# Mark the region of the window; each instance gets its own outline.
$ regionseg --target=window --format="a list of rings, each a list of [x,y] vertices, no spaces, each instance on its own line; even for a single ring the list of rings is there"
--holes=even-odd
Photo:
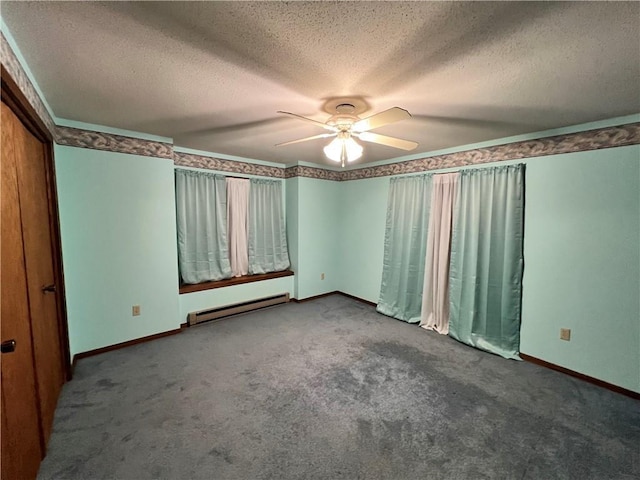
[[[176,169],[176,182],[177,229],[179,269],[182,283],[190,284],[227,279],[236,276],[260,274],[285,270],[290,267],[286,238],[286,233],[282,202],[282,181],[267,179],[246,179],[228,178],[218,174],[190,170]]]

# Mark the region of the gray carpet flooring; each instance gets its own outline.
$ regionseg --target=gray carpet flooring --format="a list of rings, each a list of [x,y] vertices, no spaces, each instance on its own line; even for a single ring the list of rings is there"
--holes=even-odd
[[[510,361],[470,348],[447,337],[377,314],[371,306],[337,295],[299,304],[292,303],[188,329],[181,334],[80,360],[73,380],[63,387],[48,453],[41,467],[38,479],[521,479],[640,479],[640,402],[527,362]]]

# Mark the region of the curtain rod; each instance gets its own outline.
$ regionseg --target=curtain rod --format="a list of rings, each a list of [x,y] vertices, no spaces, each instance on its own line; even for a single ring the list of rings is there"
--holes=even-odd
[[[220,175],[226,178],[231,178],[249,180],[251,179],[246,177],[241,177],[233,175],[229,175],[223,172],[215,171],[202,171],[204,170],[197,167],[186,167],[178,166],[174,168],[174,171],[180,170],[206,174],[213,175]],[[280,181],[284,180],[283,178],[269,177],[265,177],[258,175],[252,175],[259,178],[265,178],[269,180],[280,180]]]
[[[223,173],[219,173],[219,171],[202,171],[204,170],[197,167],[183,167],[179,166],[174,168],[174,171],[180,170],[194,172],[202,173],[212,175],[220,175],[225,177],[226,178],[247,179],[249,178],[230,175],[228,175]]]

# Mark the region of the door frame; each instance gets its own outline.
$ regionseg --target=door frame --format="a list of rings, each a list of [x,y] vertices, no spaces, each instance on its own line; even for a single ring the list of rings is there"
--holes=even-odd
[[[63,266],[62,261],[62,251],[54,157],[53,147],[54,137],[28,100],[4,66],[1,65],[1,94],[2,100],[15,114],[35,137],[43,143],[47,184],[47,190],[49,217],[49,223],[51,234],[51,246],[57,301],[57,320],[60,342],[60,350],[62,354],[63,362],[64,376],[67,381],[71,380],[72,372],[70,354]]]

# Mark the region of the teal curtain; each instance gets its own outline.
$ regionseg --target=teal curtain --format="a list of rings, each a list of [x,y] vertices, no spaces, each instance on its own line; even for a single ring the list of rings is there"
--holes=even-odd
[[[421,309],[423,290],[425,259],[431,195],[432,175],[428,174],[390,179],[390,186],[386,221],[382,280],[379,301],[377,307],[377,312],[411,323],[418,323],[421,319]]]
[[[192,284],[231,277],[231,271],[228,250],[225,176],[202,172],[178,169],[175,171],[176,189],[177,225],[179,271],[184,283]]]
[[[286,237],[286,230],[282,202],[282,180],[251,179],[249,196],[248,241],[249,274],[258,274],[286,270],[290,265]]]
[[[461,172],[452,238],[450,273],[450,316],[449,335],[462,342],[504,357],[518,359],[521,315],[521,287],[523,268],[524,164],[467,170]]]

